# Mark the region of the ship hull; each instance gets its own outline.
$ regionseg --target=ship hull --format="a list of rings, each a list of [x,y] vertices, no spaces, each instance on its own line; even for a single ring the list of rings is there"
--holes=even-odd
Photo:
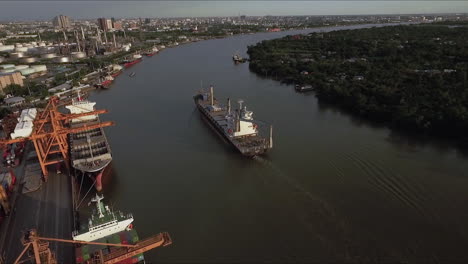
[[[122,70],[120,70],[110,75],[113,77],[114,78],[118,76],[122,73]]]
[[[132,66],[137,63],[141,62],[143,60],[141,59],[142,58],[138,59],[128,62],[124,63],[124,67],[127,68],[128,68]]]
[[[230,136],[226,134],[224,130],[218,122],[216,122],[210,114],[203,106],[199,101],[201,97],[195,96],[194,99],[196,105],[206,123],[225,141],[237,151],[243,155],[248,157],[252,157],[260,155],[265,154],[269,148],[264,143],[262,146],[252,147],[248,148],[242,147],[234,140]]]

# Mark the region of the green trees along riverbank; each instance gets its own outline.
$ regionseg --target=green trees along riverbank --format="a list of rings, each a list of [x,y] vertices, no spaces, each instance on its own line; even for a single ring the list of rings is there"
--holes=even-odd
[[[326,33],[315,33],[305,36],[297,35],[262,42],[248,48],[250,59],[250,69],[260,75],[271,77],[289,83],[309,84],[313,86],[319,99],[330,101],[358,114],[375,120],[389,122],[396,126],[425,132],[465,138],[468,131],[468,83],[467,79],[468,63],[468,26],[427,25],[412,25],[338,31]]]

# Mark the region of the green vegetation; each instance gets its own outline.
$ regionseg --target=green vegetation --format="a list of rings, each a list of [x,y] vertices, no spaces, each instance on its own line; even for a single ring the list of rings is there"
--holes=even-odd
[[[5,87],[3,92],[5,93],[3,94],[10,94],[14,96],[19,96],[24,97],[28,99],[35,97],[39,97],[43,98],[47,96],[48,94],[48,90],[46,86],[47,85],[37,83],[35,82],[26,82],[23,87],[17,84],[11,84]]]
[[[468,27],[451,27],[439,25],[413,25],[338,31],[327,33],[314,33],[307,36],[288,36],[280,39],[264,41],[247,49],[251,60],[250,69],[261,75],[276,78],[285,82],[310,84],[316,89],[316,95],[319,99],[333,102],[358,114],[375,120],[391,122],[394,126],[409,128],[413,130],[455,137],[464,137],[468,128],[468,51],[466,39],[468,35]]]

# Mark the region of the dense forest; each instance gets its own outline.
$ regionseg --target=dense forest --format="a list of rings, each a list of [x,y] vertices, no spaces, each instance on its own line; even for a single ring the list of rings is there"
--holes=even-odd
[[[274,78],[289,83],[312,85],[319,99],[335,103],[360,115],[380,121],[389,122],[394,125],[418,131],[455,137],[466,138],[468,130],[468,84],[467,80],[468,60],[468,26],[426,25],[391,26],[385,27],[290,36],[279,39],[264,41],[248,48],[250,59],[250,69],[260,75]]]

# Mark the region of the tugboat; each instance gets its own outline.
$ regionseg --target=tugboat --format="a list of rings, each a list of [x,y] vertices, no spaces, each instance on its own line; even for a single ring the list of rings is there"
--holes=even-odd
[[[129,77],[133,77],[137,74],[135,72],[131,72],[133,73],[129,74]]]
[[[72,134],[69,134],[71,164],[73,168],[89,176],[94,183],[96,190],[101,191],[102,189],[102,178],[104,170],[112,160],[111,150],[104,132],[104,128],[97,128]],[[71,105],[64,106],[73,114],[77,114],[91,112],[95,110],[94,106],[97,103],[83,99],[79,93],[77,99],[73,99]],[[72,127],[82,126],[84,124],[96,124],[100,122],[99,115],[90,115],[77,118],[71,120],[70,125]]]
[[[296,84],[295,86],[295,90],[298,92],[306,92],[313,91],[314,89],[312,85],[302,85]]]
[[[233,60],[236,64],[238,63],[242,63],[246,62],[246,59],[241,57],[240,55],[236,54],[233,56]]]
[[[213,87],[211,86],[209,92],[202,91],[194,96],[194,100],[197,107],[211,127],[223,138],[242,154],[246,156],[251,157],[263,154],[273,147],[272,126],[269,126],[269,136],[267,137],[261,136],[259,126],[261,124],[253,119],[253,112],[247,110],[246,106],[243,106],[243,100],[238,100],[239,108],[234,111],[231,111],[231,106],[230,99],[227,99],[227,107],[220,105],[214,97]]]

